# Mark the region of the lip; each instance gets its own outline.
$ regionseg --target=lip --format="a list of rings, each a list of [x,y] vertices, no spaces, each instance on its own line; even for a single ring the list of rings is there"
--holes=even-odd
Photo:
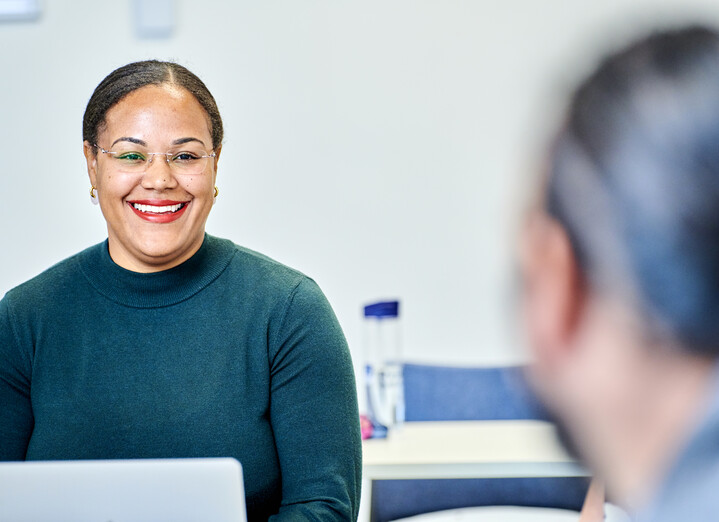
[[[182,216],[190,205],[190,201],[162,200],[150,199],[152,200],[137,200],[127,201],[129,207],[137,216],[146,221],[154,223],[169,223],[177,220]],[[154,206],[166,206],[182,204],[181,208],[175,212],[170,212],[159,214],[155,213],[143,212],[134,207],[135,204]]]

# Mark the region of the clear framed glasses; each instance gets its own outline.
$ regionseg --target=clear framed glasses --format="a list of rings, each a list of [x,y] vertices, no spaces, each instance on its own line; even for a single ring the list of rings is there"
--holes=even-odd
[[[112,168],[122,173],[139,174],[145,173],[156,156],[163,156],[173,172],[186,175],[198,175],[204,172],[210,160],[216,156],[215,152],[208,153],[204,150],[188,148],[175,152],[144,152],[130,149],[112,150],[107,150],[94,143],[96,148],[110,159]]]

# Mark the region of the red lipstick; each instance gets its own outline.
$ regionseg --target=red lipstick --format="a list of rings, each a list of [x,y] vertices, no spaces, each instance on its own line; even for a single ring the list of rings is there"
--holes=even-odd
[[[188,207],[189,202],[170,200],[156,200],[140,200],[128,201],[128,204],[135,214],[142,219],[154,223],[170,223],[180,218]],[[152,209],[147,207],[153,207]]]

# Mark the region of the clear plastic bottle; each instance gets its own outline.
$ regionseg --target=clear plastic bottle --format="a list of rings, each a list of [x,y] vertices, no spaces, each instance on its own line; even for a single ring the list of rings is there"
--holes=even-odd
[[[383,301],[364,306],[364,337],[366,368],[365,373],[368,403],[368,416],[373,425],[375,436],[381,436],[388,429],[401,424],[404,420],[403,365],[398,301]]]

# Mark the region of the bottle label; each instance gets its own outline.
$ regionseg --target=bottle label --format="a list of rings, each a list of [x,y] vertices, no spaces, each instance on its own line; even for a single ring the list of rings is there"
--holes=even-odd
[[[386,433],[387,429],[402,423],[404,419],[404,403],[402,365],[394,363],[379,365],[367,364],[365,373],[368,404],[368,416],[374,428],[373,433],[378,434]]]

